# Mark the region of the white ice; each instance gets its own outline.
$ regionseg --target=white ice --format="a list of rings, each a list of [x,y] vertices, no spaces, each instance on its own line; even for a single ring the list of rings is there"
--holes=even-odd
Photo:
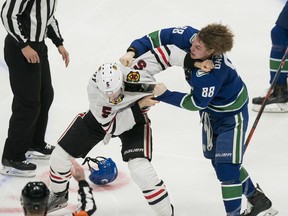
[[[77,113],[88,110],[86,87],[89,77],[101,63],[113,61],[117,62],[132,40],[147,33],[164,27],[190,25],[199,28],[213,22],[230,25],[235,34],[235,46],[228,55],[248,87],[250,98],[260,96],[269,85],[269,75],[270,31],[286,0],[267,0],[263,1],[249,0],[236,1],[226,0],[203,0],[199,1],[185,0],[116,0],[107,0],[103,1],[93,0],[78,1],[74,0],[60,0],[56,14],[65,40],[65,47],[70,52],[71,64],[66,68],[57,50],[51,42],[47,40],[55,94],[54,102],[51,108],[46,140],[49,144],[56,144],[57,140]],[[198,113],[186,111],[161,103],[149,111],[152,122],[154,141],[153,163],[159,175],[165,182],[175,209],[175,216],[198,215],[196,216],[225,216],[220,187],[209,161],[202,156],[201,145],[201,130]],[[267,195],[272,200],[274,208],[279,209],[279,215],[288,216],[287,200],[288,186],[287,179],[288,157],[287,136],[288,114],[271,114],[263,113],[247,150],[244,163],[254,182],[258,182]],[[118,139],[114,139],[106,146],[99,144],[88,155],[94,157],[98,155],[110,157],[116,162],[119,170],[119,177],[113,183],[102,188],[93,185],[94,193],[98,209],[95,216],[150,216],[154,214],[147,204],[137,186],[132,182],[126,163],[122,162],[120,153],[121,145]],[[0,215],[23,215],[19,200],[20,191],[28,181],[41,180],[48,183],[48,161],[35,161],[38,166],[36,178],[23,178],[0,176]],[[12,95],[9,84],[9,74],[4,62],[3,45],[6,32],[1,24],[0,31],[0,151],[1,156],[6,137],[11,110]],[[157,76],[158,81],[164,82],[171,90],[189,91],[181,69],[173,68]],[[59,215],[76,209],[77,183],[71,179],[69,207],[50,215]],[[249,132],[257,114],[251,110],[251,101],[249,105],[250,117]],[[1,6],[5,0],[0,0]]]

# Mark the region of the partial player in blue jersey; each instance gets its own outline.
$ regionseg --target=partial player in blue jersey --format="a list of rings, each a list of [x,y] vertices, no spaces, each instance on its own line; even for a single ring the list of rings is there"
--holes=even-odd
[[[128,52],[122,57],[120,61],[125,64],[129,64],[133,51],[137,55],[142,54],[138,51],[147,49],[158,46],[153,42],[158,40],[158,45],[170,44],[174,42],[166,39],[176,38],[177,46],[185,44],[187,45],[180,48],[191,51],[182,59],[187,81],[191,87],[191,93],[174,92],[167,90],[164,84],[157,84],[154,90],[154,94],[157,100],[161,101],[186,109],[193,111],[199,111],[203,124],[202,135],[203,151],[206,158],[210,159],[220,182],[221,182],[222,196],[227,216],[240,216],[242,196],[243,193],[248,199],[248,207],[241,215],[250,216],[255,216],[261,213],[266,212],[276,215],[277,211],[272,208],[272,203],[265,195],[258,185],[255,187],[248,173],[242,165],[244,150],[244,141],[248,123],[248,108],[247,110],[248,96],[246,86],[225,54],[226,52],[231,50],[233,46],[233,34],[228,27],[220,24],[210,24],[199,31],[191,27],[177,28],[170,28],[154,32],[134,41],[128,49]],[[194,68],[193,65],[196,60],[204,61],[209,60],[213,60],[213,66],[208,74],[207,70]],[[157,49],[163,49],[160,53],[170,53],[166,46]],[[166,55],[165,57],[166,61],[170,60]],[[157,59],[162,59],[160,54]],[[184,32],[189,29],[187,34]],[[151,36],[155,36],[154,40]],[[180,29],[184,31],[177,31]]]
[[[271,37],[272,45],[270,55],[270,82],[271,84],[279,67],[282,58],[288,45],[288,0],[278,17],[274,26],[271,31]],[[288,112],[288,94],[287,83],[288,63],[287,59],[282,69],[273,92],[270,96],[267,101],[267,105],[265,107],[264,112]],[[252,109],[255,111],[259,111],[263,101],[265,97],[261,96],[259,97],[253,98],[252,103],[253,104]]]
[[[132,62],[133,58],[137,58],[148,51],[153,49],[162,45],[173,44],[182,49],[188,52],[191,46],[192,41],[193,37],[197,34],[198,30],[190,26],[186,26],[182,27],[177,27],[167,28],[155,31],[148,34],[140,38],[133,41],[127,50],[127,53],[120,58],[121,63],[126,66],[130,66]]]

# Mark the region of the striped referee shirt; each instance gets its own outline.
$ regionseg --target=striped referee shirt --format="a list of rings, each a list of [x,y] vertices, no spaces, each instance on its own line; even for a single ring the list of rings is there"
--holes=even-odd
[[[25,47],[30,42],[42,42],[46,37],[50,38],[57,47],[62,45],[63,41],[62,37],[60,33],[58,23],[54,16],[55,10],[56,10],[57,0],[6,0],[2,7],[1,13],[1,17],[3,24],[9,35],[10,35],[14,38],[21,48]]]

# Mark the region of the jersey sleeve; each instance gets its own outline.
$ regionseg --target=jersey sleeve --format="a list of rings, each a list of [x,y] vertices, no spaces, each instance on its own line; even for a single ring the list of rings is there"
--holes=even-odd
[[[27,44],[27,37],[25,36],[25,32],[21,29],[21,25],[18,21],[18,16],[22,14],[25,9],[27,5],[28,1],[7,1],[3,6],[1,13],[2,22],[4,26],[4,27],[8,33],[10,35],[15,39],[20,47],[20,48],[24,48]]]
[[[191,46],[192,41],[193,37],[197,34],[198,30],[190,26],[184,26],[182,27],[178,27],[166,28],[152,32],[140,38],[133,41],[130,45],[127,51],[133,51],[135,52],[135,56],[136,58],[145,53],[148,51],[163,45],[173,44],[182,49],[186,51],[188,51]]]
[[[60,33],[60,31],[59,27],[58,22],[54,16],[53,16],[50,21],[49,25],[47,27],[47,37],[51,39],[54,45],[57,47],[61,45],[63,45],[63,41],[64,41]]]
[[[192,79],[195,81],[191,90],[190,93],[175,92],[167,90],[161,95],[156,98],[158,100],[178,107],[192,111],[198,111],[206,108],[217,94],[222,84],[222,82],[216,78],[211,74],[209,74],[214,72],[206,73],[202,72],[197,69],[195,69]]]
[[[157,97],[156,99],[163,102],[167,103],[174,106],[192,111],[196,111],[206,108],[198,106],[194,99],[194,97],[193,92],[189,93],[185,93],[174,91],[166,90],[162,95]]]
[[[174,45],[165,45],[153,49],[134,60],[132,66],[135,69],[143,70],[143,73],[148,73],[154,76],[156,74],[172,66],[177,66],[184,67],[184,65],[185,59],[188,54],[184,51]]]

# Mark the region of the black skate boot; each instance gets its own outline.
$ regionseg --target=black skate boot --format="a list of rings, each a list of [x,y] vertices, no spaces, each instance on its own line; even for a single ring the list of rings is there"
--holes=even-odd
[[[264,112],[288,112],[288,94],[287,85],[276,85],[274,88],[274,90],[267,100]],[[253,105],[252,109],[255,111],[259,111],[262,104],[265,98],[266,97],[257,97],[252,99],[252,103]]]
[[[48,206],[48,210],[47,212],[49,213],[65,207],[68,205],[68,190],[65,190],[65,191],[58,193],[56,193],[50,192],[50,194],[47,206]]]
[[[50,158],[50,156],[55,148],[56,147],[49,144],[46,144],[46,146],[38,148],[29,148],[29,150],[26,154],[26,158],[31,159],[39,159],[46,160]]]
[[[266,216],[273,216],[279,213],[278,212],[278,211],[272,208],[272,203],[269,198],[265,196],[265,195],[261,189],[257,183],[257,185],[256,190],[253,195],[249,198],[248,197],[247,209],[240,215],[243,216],[256,216],[262,213],[261,215]]]
[[[36,165],[26,160],[22,161],[15,161],[2,158],[2,163],[3,167],[0,171],[1,174],[6,175],[22,177],[33,177],[36,175],[35,171],[37,167]]]

